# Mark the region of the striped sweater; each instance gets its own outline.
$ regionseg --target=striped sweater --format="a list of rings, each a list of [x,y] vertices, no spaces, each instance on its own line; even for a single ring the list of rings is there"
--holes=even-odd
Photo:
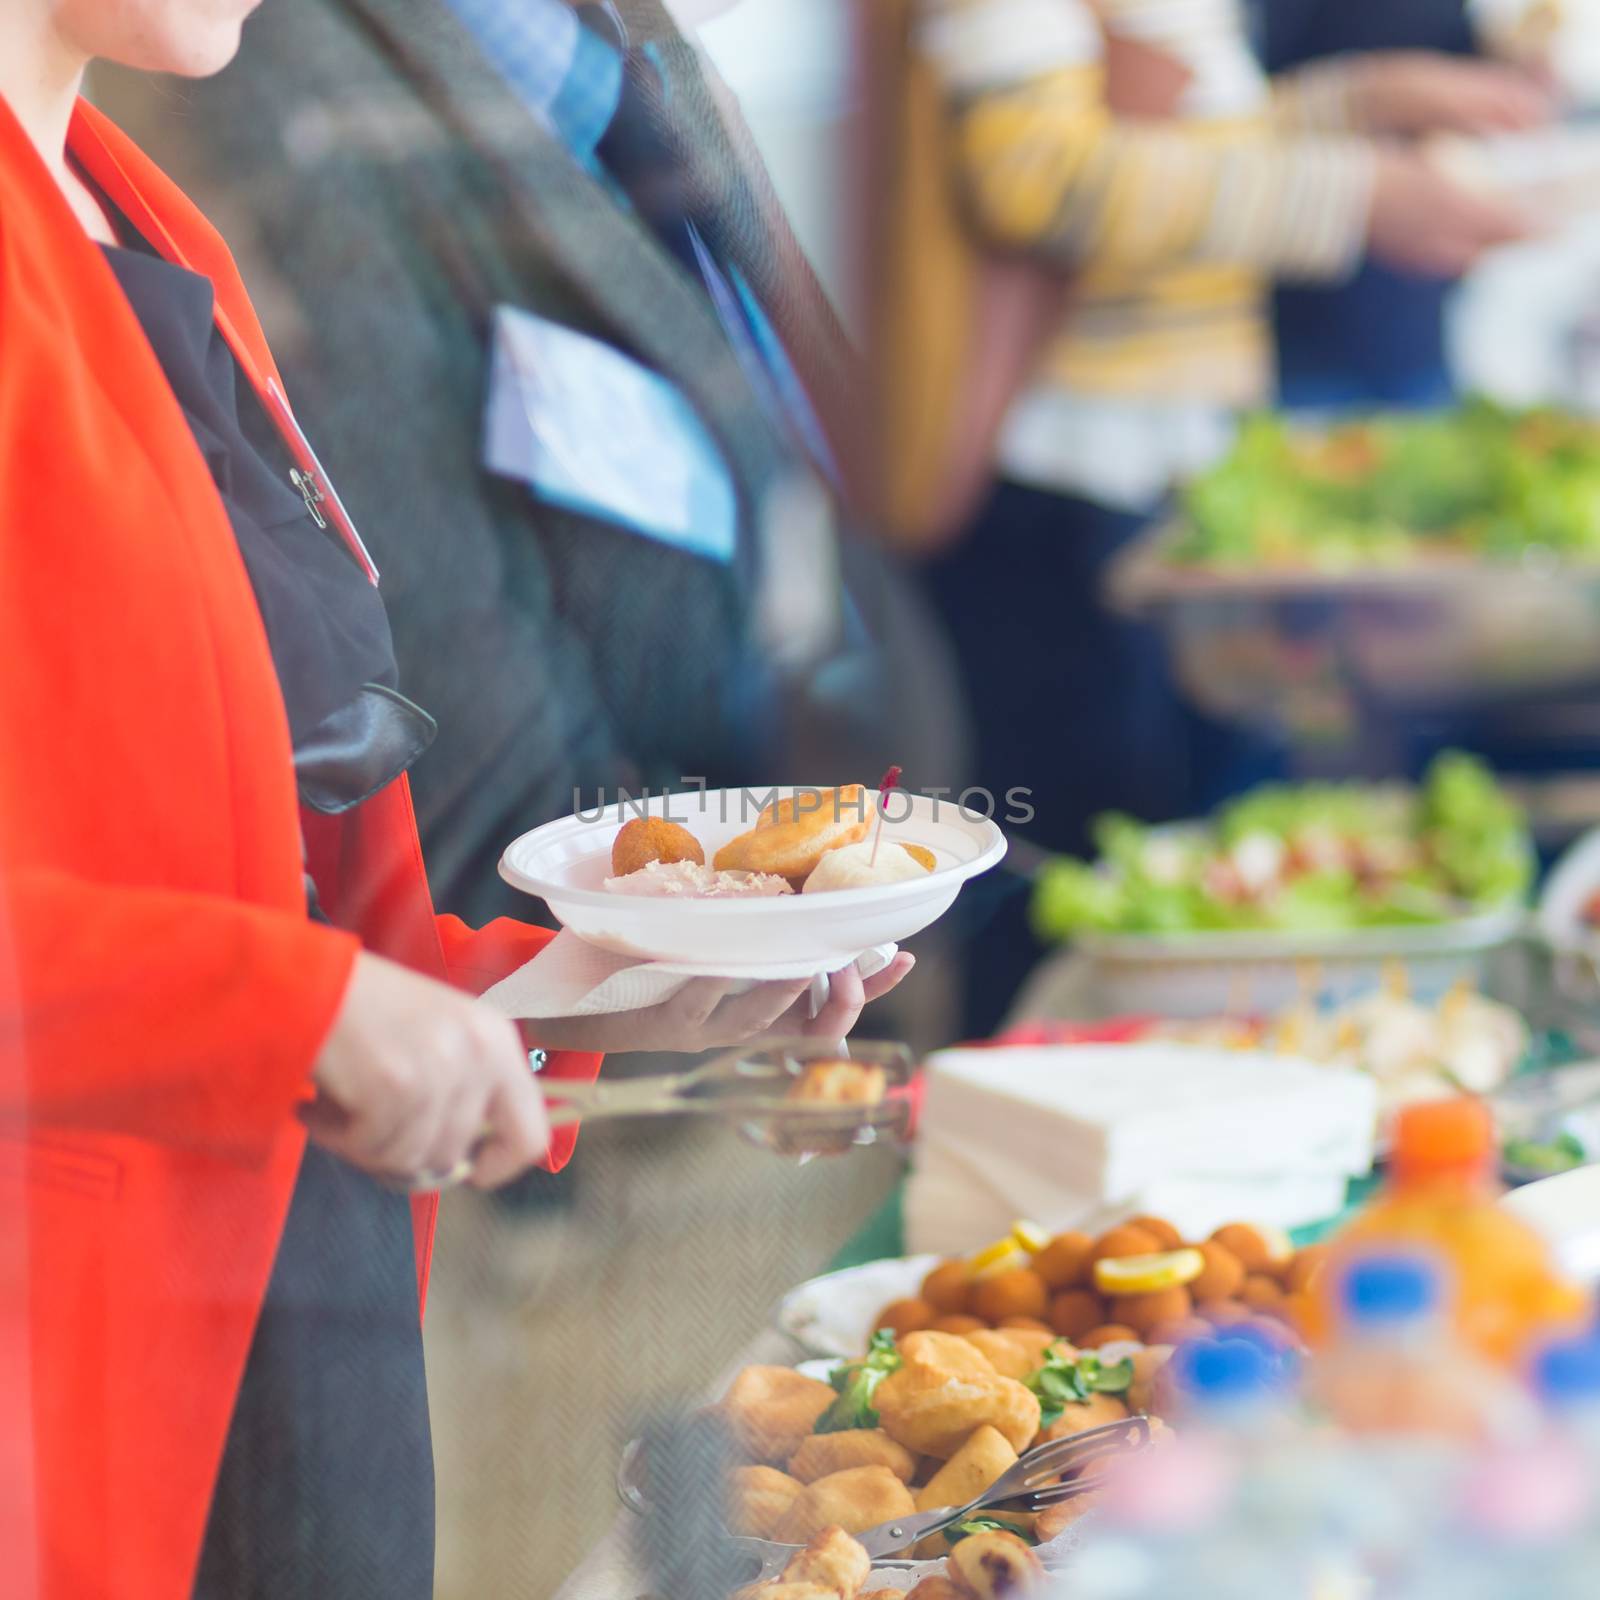
[[[935,66],[947,98],[952,157],[967,210],[979,229],[999,247],[1048,257],[1072,268],[1077,290],[1059,331],[1042,353],[1035,380],[1015,404],[1001,441],[1002,465],[1015,476],[1094,494],[1107,454],[1146,453],[1147,471],[1135,461],[1127,499],[1134,501],[1215,448],[1227,411],[1263,401],[1270,394],[1271,353],[1264,298],[1271,278],[1336,280],[1354,267],[1363,243],[1372,173],[1369,147],[1350,133],[1339,67],[1314,68],[1290,82],[1270,87],[1250,52],[1239,0],[968,0],[917,0],[915,47]],[[1142,121],[1114,115],[1108,103],[1107,54],[1100,18],[1119,36],[1156,47],[1187,70],[1169,116]],[[1128,438],[1153,406],[1159,414],[1146,448]],[[1175,410],[1193,426],[1173,426]]]

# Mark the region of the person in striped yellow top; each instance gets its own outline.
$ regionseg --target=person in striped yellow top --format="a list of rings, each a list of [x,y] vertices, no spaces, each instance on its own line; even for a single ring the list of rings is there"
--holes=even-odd
[[[1088,819],[1112,807],[1157,820],[1186,814],[1271,768],[1271,753],[1182,709],[1154,633],[1108,615],[1098,598],[1105,563],[1157,510],[1173,483],[1225,450],[1237,411],[1269,400],[1272,359],[1266,295],[1272,280],[1338,280],[1369,252],[1409,271],[1452,277],[1490,246],[1521,236],[1526,224],[1511,207],[1459,188],[1409,142],[1424,131],[1526,126],[1549,115],[1543,91],[1508,67],[1416,56],[1336,60],[1272,84],[1252,56],[1240,0],[912,0],[911,50],[934,70],[942,96],[946,174],[970,227],[993,251],[1028,257],[1070,279],[1071,293],[1006,410],[995,447],[999,483],[966,536],[927,567],[929,591],[953,636],[980,732],[974,780],[999,793],[1016,784],[1035,789],[1035,841],[1056,849],[1086,849]],[[994,929],[976,950],[981,996],[968,1030],[990,1026],[1028,958],[1019,922],[1006,937]]]

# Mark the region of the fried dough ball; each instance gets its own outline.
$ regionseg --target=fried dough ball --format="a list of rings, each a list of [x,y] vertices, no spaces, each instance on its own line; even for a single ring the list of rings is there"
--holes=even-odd
[[[1090,1350],[1116,1343],[1139,1343],[1137,1332],[1123,1324],[1108,1323],[1091,1330],[1076,1341],[1080,1348]]]
[[[1022,1539],[1011,1533],[987,1531],[972,1535],[955,1544],[947,1561],[947,1570],[958,1591],[970,1600],[1013,1600],[1042,1586],[1045,1574],[1043,1564],[1034,1552]]]
[[[832,1590],[844,1600],[853,1600],[871,1573],[872,1562],[868,1552],[841,1527],[835,1526],[821,1530],[812,1537],[804,1549],[786,1564],[782,1576],[783,1582],[816,1584]]]
[[[937,1314],[932,1306],[922,1299],[911,1298],[897,1300],[884,1307],[878,1315],[874,1325],[876,1329],[888,1329],[894,1333],[897,1339],[931,1326]]]
[[[806,1486],[796,1498],[780,1529],[780,1542],[806,1543],[819,1533],[835,1526],[849,1533],[860,1533],[892,1518],[912,1515],[916,1507],[907,1486],[885,1466],[866,1466],[833,1473]]]
[[[1081,1286],[1085,1283],[1094,1240],[1082,1231],[1070,1230],[1054,1236],[1044,1248],[1032,1258],[1032,1269],[1053,1293]]]
[[[1101,1259],[1111,1259],[1160,1253],[1163,1247],[1155,1235],[1142,1228],[1124,1224],[1108,1231],[1097,1240],[1089,1253],[1088,1269]]]
[[[1052,1347],[1063,1344],[1062,1338],[1047,1326],[1025,1327],[1011,1325],[997,1330],[1007,1335],[1028,1354],[1032,1362],[1030,1372],[1043,1364],[1045,1355]]]
[[[1052,1327],[1064,1337],[1075,1340],[1103,1322],[1105,1315],[1104,1302],[1096,1292],[1086,1289],[1071,1289],[1055,1296],[1051,1303],[1050,1318]]]
[[[779,1581],[748,1585],[736,1591],[730,1600],[839,1600],[838,1592],[834,1589],[810,1582],[796,1583]]]
[[[1232,1223],[1219,1228],[1211,1235],[1212,1240],[1225,1246],[1240,1260],[1248,1274],[1264,1274],[1273,1272],[1281,1265],[1284,1257],[1280,1241],[1271,1234],[1250,1224]]]
[[[1277,1306],[1284,1299],[1284,1290],[1275,1277],[1253,1273],[1246,1276],[1237,1298],[1246,1306],[1256,1310],[1262,1310]]]
[[[882,1381],[873,1398],[884,1430],[908,1448],[947,1461],[976,1429],[986,1424],[995,1427],[1019,1453],[1032,1440],[1040,1424],[1040,1403],[1022,1383],[993,1373],[951,1372],[911,1361]]]
[[[966,1334],[955,1335],[933,1330],[925,1330],[908,1336],[899,1343],[899,1350],[905,1362],[924,1365],[948,1373],[992,1374],[995,1370],[987,1357],[974,1345]]]
[[[907,1595],[906,1600],[967,1600],[962,1591],[945,1576],[931,1575],[920,1580]]]
[[[1023,1331],[1047,1334],[1054,1334],[1048,1322],[1041,1318],[1022,1316],[1011,1316],[1003,1319],[997,1324],[997,1328],[1004,1331]]]
[[[1211,1324],[1199,1316],[1191,1315],[1186,1317],[1160,1323],[1145,1332],[1145,1337],[1152,1345],[1172,1347],[1196,1339],[1212,1337],[1214,1332]]]
[[[1213,1238],[1197,1246],[1204,1259],[1205,1264],[1200,1275],[1188,1285],[1195,1302],[1229,1299],[1236,1295],[1246,1276],[1245,1266],[1226,1245]]]
[[[1044,1317],[1049,1308],[1049,1293],[1043,1281],[1030,1268],[1018,1268],[978,1281],[974,1290],[972,1308],[974,1313],[993,1324],[1009,1316]]]
[[[1285,1288],[1292,1294],[1299,1294],[1310,1290],[1328,1257],[1329,1246],[1320,1244],[1307,1246],[1298,1251],[1284,1270],[1283,1281]]]
[[[963,1336],[983,1354],[997,1373],[1020,1381],[1026,1379],[1039,1365],[1023,1344],[1012,1338],[1002,1329],[980,1329]]]
[[[857,1600],[904,1600],[904,1591],[889,1589],[875,1589],[870,1591],[863,1591]]]
[[[964,1314],[970,1311],[974,1283],[965,1262],[952,1260],[941,1263],[928,1274],[920,1287],[920,1297],[941,1314]]]
[[[986,1328],[988,1324],[981,1318],[968,1314],[947,1314],[935,1318],[928,1331],[934,1331],[956,1336],[962,1336],[968,1333]]]
[[[1182,1247],[1185,1241],[1179,1229],[1168,1220],[1148,1214],[1142,1214],[1128,1219],[1123,1226],[1139,1228],[1157,1238],[1160,1251],[1175,1250]]]
[[[755,826],[718,849],[713,861],[717,870],[743,870],[782,875],[798,888],[827,850],[862,840],[868,833],[875,812],[860,784],[807,792],[778,801],[762,810]]]
[[[1196,1313],[1218,1330],[1226,1329],[1250,1317],[1251,1311],[1237,1299],[1226,1299],[1197,1301]]]
[[[728,1527],[735,1534],[766,1539],[773,1539],[803,1487],[802,1483],[782,1472],[766,1466],[747,1466],[734,1469],[728,1474]]]
[[[1087,1401],[1067,1405],[1061,1417],[1042,1432],[1041,1441],[1046,1442],[1066,1438],[1099,1426],[1126,1419],[1130,1415],[1128,1405],[1117,1395],[1095,1393]]]
[[[704,865],[703,849],[697,839],[683,825],[658,817],[635,817],[622,825],[614,839],[611,855],[613,876],[625,876],[656,862],[688,861],[698,865]]]
[[[903,1482],[909,1483],[915,1474],[917,1463],[914,1456],[880,1429],[856,1429],[827,1434],[816,1434],[805,1440],[789,1462],[789,1472],[800,1485],[806,1485],[838,1472],[865,1466],[884,1466]]]
[[[740,1447],[751,1460],[768,1463],[786,1463],[811,1434],[816,1421],[836,1397],[829,1384],[805,1376],[787,1367],[751,1366],[737,1374],[719,1408]]]
[[[1192,1309],[1192,1300],[1188,1289],[1181,1285],[1161,1290],[1114,1297],[1110,1303],[1109,1316],[1111,1323],[1132,1328],[1142,1339],[1159,1323],[1187,1317]]]
[[[1018,1461],[1018,1450],[994,1427],[986,1425],[975,1430],[952,1456],[915,1495],[917,1509],[925,1513],[947,1506],[964,1506],[983,1493]]]

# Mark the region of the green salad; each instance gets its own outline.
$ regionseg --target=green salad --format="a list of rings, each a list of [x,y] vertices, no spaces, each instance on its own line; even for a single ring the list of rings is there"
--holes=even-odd
[[[1600,426],[1553,410],[1511,410],[1480,399],[1441,413],[1380,415],[1313,433],[1293,429],[1280,417],[1260,414],[1245,421],[1231,455],[1190,485],[1185,498],[1187,531],[1171,550],[1172,559],[1187,566],[1300,568],[1333,573],[1374,566],[1394,568],[1440,558],[1509,559],[1536,547],[1573,560],[1600,559]]]
[[[1105,815],[1095,825],[1101,859],[1092,864],[1062,858],[1045,866],[1036,885],[1031,914],[1043,938],[1061,940],[1085,932],[1148,934],[1251,930],[1322,934],[1380,926],[1433,923],[1521,901],[1531,885],[1535,858],[1524,817],[1480,760],[1449,751],[1434,760],[1420,786],[1341,784],[1274,785],[1257,789],[1228,804],[1204,825],[1154,829],[1120,814]]]

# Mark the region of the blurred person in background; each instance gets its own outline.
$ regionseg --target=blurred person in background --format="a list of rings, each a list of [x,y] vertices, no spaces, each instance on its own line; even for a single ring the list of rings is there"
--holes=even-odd
[[[442,725],[433,758],[415,777],[419,826],[439,904],[478,917],[526,903],[496,875],[499,852],[519,832],[620,788],[848,780],[898,761],[910,776],[946,764],[956,691],[921,601],[863,541],[843,535],[841,509],[862,442],[859,362],[790,227],[726,86],[659,0],[573,7],[561,0],[304,0],[263,10],[237,63],[214,81],[187,89],[181,119],[149,92],[108,85],[109,103],[136,127],[153,115],[156,147],[198,192],[226,202],[249,260],[260,262],[281,361],[358,518],[371,528],[403,672]],[[683,0],[686,25],[727,9],[729,0]]]
[[[1101,596],[1110,559],[1157,515],[1174,483],[1226,450],[1235,414],[1271,397],[1273,357],[1266,295],[1272,280],[1341,281],[1366,254],[1420,277],[1451,277],[1528,226],[1514,207],[1464,191],[1403,141],[1426,127],[1452,127],[1496,99],[1508,124],[1533,122],[1546,113],[1541,92],[1470,63],[1339,59],[1269,83],[1255,61],[1237,0],[911,0],[896,11],[903,31],[897,162],[890,174],[884,288],[874,316],[889,418],[888,503],[904,544],[928,553],[927,588],[952,635],[979,736],[975,781],[997,791],[1027,784],[1038,814],[1025,837],[1049,849],[1086,851],[1094,815],[1118,807],[1150,821],[1186,816],[1275,769],[1278,754],[1264,742],[1226,731],[1184,707],[1155,629],[1114,615]],[[1020,895],[972,943],[974,989],[967,1032],[989,1032],[1036,954]]]
[[[217,71],[233,55],[250,0],[6,1],[0,16],[0,607],[9,657],[0,684],[0,1179],[7,1223],[0,1246],[0,1416],[7,1428],[0,1534],[11,1586],[43,1597],[130,1594],[145,1600],[424,1600],[432,1594],[433,1474],[419,1316],[440,1186],[465,1179],[487,1188],[571,1151],[571,1133],[553,1139],[518,1028],[466,997],[537,955],[549,933],[504,919],[479,930],[433,911],[411,810],[406,774],[433,740],[433,719],[402,691],[376,572],[301,431],[229,250],[184,194],[78,92],[91,58],[188,75]],[[852,975],[809,1022],[800,1011],[803,984],[694,982],[664,1005],[607,1019],[557,1019],[538,1028],[548,1075],[593,1077],[600,1049],[702,1050],[778,1029],[846,1034],[867,994]]]
[[[1283,74],[1323,61],[1358,81],[1369,119],[1396,135],[1445,131],[1472,136],[1522,131],[1547,120],[1551,99],[1526,67],[1473,61],[1486,47],[1469,0],[1395,0],[1365,4],[1342,0],[1274,0],[1257,6],[1260,53],[1268,73]],[[1322,410],[1369,406],[1429,407],[1447,404],[1456,396],[1445,344],[1445,312],[1454,279],[1408,272],[1379,259],[1366,259],[1341,283],[1281,285],[1273,297],[1279,392],[1284,405]],[[1346,58],[1382,56],[1362,64]]]

